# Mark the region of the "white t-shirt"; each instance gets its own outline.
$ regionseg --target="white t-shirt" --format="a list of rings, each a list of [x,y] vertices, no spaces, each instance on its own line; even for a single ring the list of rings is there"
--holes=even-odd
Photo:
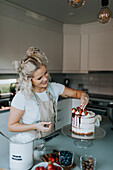
[[[30,98],[32,99],[27,98],[23,95],[21,91],[19,91],[15,96],[12,101],[11,105],[16,108],[21,110],[25,110],[24,115],[22,117],[22,121],[26,124],[31,124],[35,122],[35,121],[39,121],[40,119],[40,112],[39,107],[35,99],[36,98]],[[50,83],[52,88],[53,88],[54,94],[56,99],[56,103],[57,103],[58,97],[63,93],[65,86],[61,84],[57,83]],[[41,101],[49,101],[48,96],[46,92],[47,91],[45,91],[41,93],[37,93],[38,96]]]

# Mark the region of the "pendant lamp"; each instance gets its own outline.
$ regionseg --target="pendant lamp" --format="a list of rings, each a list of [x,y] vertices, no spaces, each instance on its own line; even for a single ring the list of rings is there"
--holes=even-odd
[[[97,16],[98,21],[103,24],[104,24],[110,21],[112,17],[112,11],[107,7],[109,3],[109,0],[101,0],[101,2],[102,8],[98,11]]]
[[[73,7],[76,8],[78,8],[84,5],[86,0],[68,0],[68,4]]]

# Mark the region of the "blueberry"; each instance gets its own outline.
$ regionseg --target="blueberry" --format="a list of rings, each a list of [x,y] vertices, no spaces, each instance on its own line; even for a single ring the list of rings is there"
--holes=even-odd
[[[69,166],[69,162],[67,160],[65,163],[65,166]]]
[[[61,163],[63,166],[65,164],[65,160],[62,160]]]
[[[73,154],[69,151],[65,151],[63,149],[60,153],[60,161],[62,165],[67,166],[71,165],[72,163],[72,158]]]
[[[60,154],[60,155],[64,156],[65,155],[65,151],[61,151]]]

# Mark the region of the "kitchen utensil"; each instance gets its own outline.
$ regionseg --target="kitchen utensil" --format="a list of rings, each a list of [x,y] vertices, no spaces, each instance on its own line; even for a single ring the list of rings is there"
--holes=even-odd
[[[53,138],[59,135],[59,133],[55,134],[51,136],[47,137],[44,138],[42,143],[36,146],[35,149],[37,149],[39,151],[43,150],[47,142]]]
[[[0,131],[0,134],[11,142],[12,142],[11,139],[4,134]]]

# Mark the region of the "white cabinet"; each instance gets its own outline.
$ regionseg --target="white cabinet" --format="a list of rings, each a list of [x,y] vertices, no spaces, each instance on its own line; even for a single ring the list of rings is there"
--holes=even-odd
[[[113,69],[113,31],[104,31],[102,32],[94,33],[90,34],[89,39],[89,70],[109,71],[112,71]]]
[[[63,72],[66,73],[73,73],[80,70],[80,35],[76,35],[66,34],[68,35],[64,35],[63,44]]]
[[[18,60],[20,56],[20,46],[19,29],[19,23],[15,20],[0,15],[0,73],[12,73],[14,72],[14,68],[12,64],[13,59],[14,60]]]
[[[80,30],[80,26],[67,24],[64,24],[63,27],[63,73],[75,73],[80,71],[80,59],[81,39]]]
[[[71,124],[71,122],[72,108],[75,107],[80,106],[81,102],[79,99],[65,99],[58,101],[57,112],[57,119],[56,126],[56,130],[60,129],[64,126],[68,124]]]
[[[9,112],[3,112],[5,113],[0,113],[0,131],[2,132],[7,136],[9,136],[9,133],[7,129],[7,123]],[[0,134],[0,157],[2,154],[6,154],[8,149],[9,141],[6,139]]]
[[[61,72],[62,68],[62,34],[55,32],[50,31],[45,29],[40,28],[34,25],[31,25],[27,23],[22,23],[21,21],[20,28],[20,42],[21,56],[24,57],[25,57],[26,50],[30,47],[35,47],[39,48],[41,52],[44,52],[47,57],[49,62],[48,63],[48,70],[51,72]]]
[[[51,21],[47,21],[43,23],[43,27],[42,25],[41,27],[36,19],[36,23],[34,23],[29,19],[22,13],[23,18],[20,21],[17,17],[17,20],[12,18],[3,16],[0,13],[0,73],[17,73],[15,70],[13,64],[12,66],[12,61],[15,60],[19,60],[26,57],[26,52],[28,48],[33,46],[39,48],[41,52],[44,52],[48,59],[49,60],[48,65],[48,71],[51,72],[62,72],[63,58],[63,42],[62,25],[60,24],[55,23]],[[20,12],[18,11],[21,15],[21,10]]]
[[[85,34],[81,35],[81,52],[80,67],[80,71],[84,73],[88,73],[88,68],[89,70],[88,65],[88,58],[89,60],[88,55],[89,44],[89,40],[88,36],[89,38],[88,34]]]
[[[51,48],[50,46],[51,54],[51,58],[49,62],[50,62],[49,68],[50,72],[56,72],[54,73],[59,72],[61,73],[62,72],[63,62],[63,35],[61,33],[55,32],[51,32]]]
[[[37,27],[37,26],[26,23],[21,22],[20,27],[20,41],[21,57],[24,58],[25,58],[26,54],[26,50],[27,51],[29,47],[35,47],[40,49],[40,51],[45,53],[49,60],[51,55],[49,51],[50,49],[51,39],[51,35],[47,32],[42,29]],[[48,44],[48,39],[50,40]]]

